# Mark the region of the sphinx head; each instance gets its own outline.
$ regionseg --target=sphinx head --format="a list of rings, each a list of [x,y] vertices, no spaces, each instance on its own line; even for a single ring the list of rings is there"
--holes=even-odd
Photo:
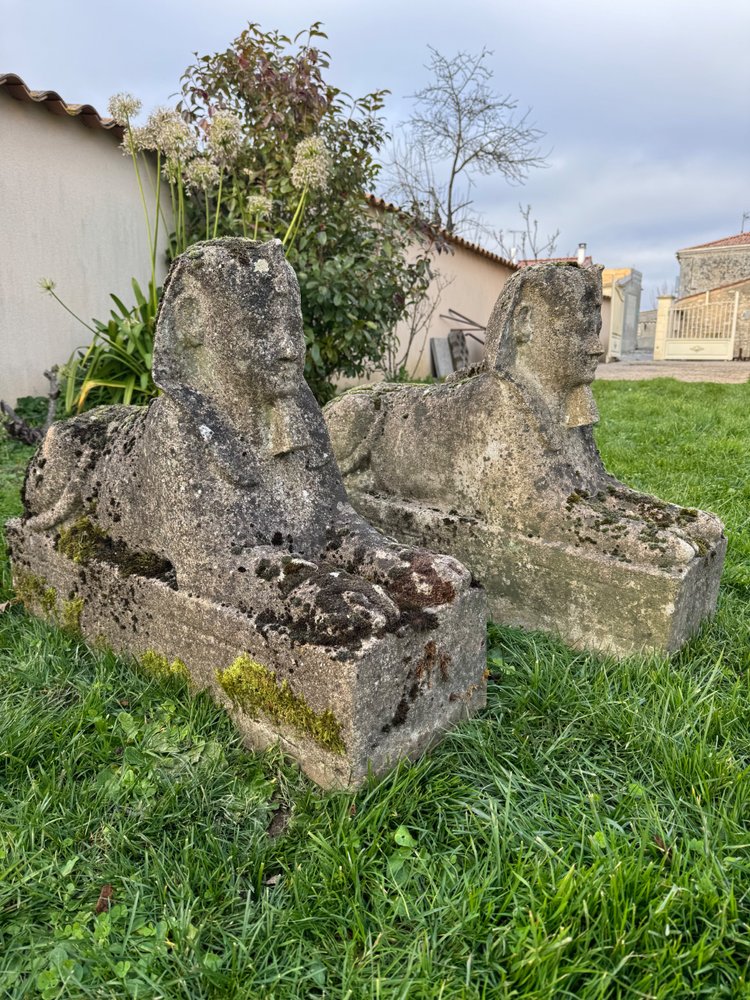
[[[535,382],[551,393],[562,396],[593,381],[598,363],[603,351],[599,336],[601,325],[601,268],[583,268],[569,265],[543,264],[525,268],[514,275],[505,286],[490,318],[486,338],[486,364],[489,369],[504,370]]]
[[[240,238],[226,238],[195,244],[173,262],[165,285],[154,347],[154,380],[168,395],[186,389],[207,396],[228,408],[268,404],[279,398],[296,394],[302,385],[305,349],[298,282],[278,240],[264,243]]]

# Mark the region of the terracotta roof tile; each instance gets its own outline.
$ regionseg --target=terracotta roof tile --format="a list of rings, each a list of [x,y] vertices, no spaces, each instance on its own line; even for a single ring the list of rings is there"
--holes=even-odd
[[[702,249],[738,246],[750,245],[750,232],[743,233],[698,245],[687,247],[677,251],[678,254],[686,251]]]
[[[12,97],[21,101],[43,104],[49,112],[57,115],[79,118],[87,127],[104,129],[112,132],[120,138],[123,134],[123,128],[111,118],[103,118],[91,104],[72,104],[65,102],[61,96],[55,91],[45,91],[31,90],[17,74],[0,74],[0,87]]]
[[[450,234],[445,230],[439,230],[438,235],[447,242],[468,250],[488,259],[504,265],[513,271],[518,270],[519,265],[497,254],[454,234]],[[408,218],[408,213],[395,205],[371,194],[366,196],[367,201],[371,206],[385,211],[398,213]]]

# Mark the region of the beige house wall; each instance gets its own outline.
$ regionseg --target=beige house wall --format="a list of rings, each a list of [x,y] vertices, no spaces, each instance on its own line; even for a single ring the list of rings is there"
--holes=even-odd
[[[396,328],[399,344],[397,360],[404,363],[412,378],[424,378],[432,374],[429,338],[446,338],[454,327],[460,326],[460,322],[445,317],[450,308],[482,326],[486,326],[495,303],[503,287],[516,269],[461,246],[453,244],[450,251],[433,255],[434,277],[424,304],[416,319],[419,325],[409,347],[413,320],[402,321]],[[479,362],[484,354],[483,344],[467,335],[470,363]],[[483,332],[477,332],[477,336],[484,340]]]
[[[605,361],[615,360],[636,350],[638,317],[640,305],[642,276],[640,272],[632,268],[609,269],[605,268],[602,273],[603,295],[602,314],[603,318],[602,335]],[[605,307],[605,302],[609,302],[609,308]]]
[[[602,295],[601,309],[602,317],[602,324],[600,332],[600,339],[602,344],[603,356],[603,360],[607,360],[609,355],[609,350],[612,321],[612,302],[611,293]]]
[[[46,393],[45,368],[65,361],[76,347],[89,341],[91,335],[50,297],[39,290],[39,278],[54,279],[59,296],[88,323],[92,317],[107,319],[112,305],[108,294],[117,293],[127,305],[132,301],[131,278],[135,276],[145,290],[150,276],[149,249],[140,197],[131,160],[122,154],[116,136],[108,130],[87,127],[80,119],[51,114],[43,105],[15,100],[0,90],[0,205],[2,209],[0,255],[0,397],[13,404],[18,396]],[[165,277],[167,231],[162,229],[158,279]],[[163,186],[162,200],[170,227],[168,186]]]

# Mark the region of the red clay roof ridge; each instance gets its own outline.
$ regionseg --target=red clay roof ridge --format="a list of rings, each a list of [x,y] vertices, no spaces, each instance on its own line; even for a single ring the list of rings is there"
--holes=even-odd
[[[0,74],[0,87],[16,100],[43,104],[50,113],[79,118],[87,127],[104,129],[122,137],[123,129],[113,118],[101,116],[97,110],[91,104],[72,104],[65,101],[56,91],[46,90],[32,90],[19,75],[11,73]]]
[[[725,246],[737,246],[750,245],[750,232],[745,232],[736,235],[725,237],[712,241],[680,249],[677,253],[700,249],[717,248]]]
[[[519,265],[498,254],[455,234],[450,233],[443,229],[439,229],[438,235],[447,242],[471,251],[490,260],[500,263],[513,270],[519,270]],[[369,204],[384,211],[398,213],[407,218],[410,214],[405,210],[386,200],[373,194],[367,194],[366,199]]]

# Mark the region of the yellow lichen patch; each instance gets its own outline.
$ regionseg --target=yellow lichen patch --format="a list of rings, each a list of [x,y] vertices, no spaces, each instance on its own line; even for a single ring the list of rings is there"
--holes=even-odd
[[[63,602],[60,618],[60,624],[63,629],[69,632],[76,633],[80,633],[80,627],[81,617],[84,607],[84,599],[78,596]]]
[[[43,577],[21,569],[15,569],[15,593],[29,611],[37,609],[48,616],[55,616],[57,609],[57,594],[55,588],[49,585]]]
[[[243,653],[226,670],[217,672],[218,683],[236,706],[249,714],[261,712],[275,722],[288,725],[311,737],[321,746],[334,753],[343,754],[347,751],[341,735],[341,726],[331,710],[327,709],[319,714],[313,711],[303,697],[294,693],[286,680],[279,683],[274,672]]]
[[[105,533],[93,524],[88,517],[83,516],[60,531],[57,547],[58,552],[78,564],[85,565],[95,556],[101,543],[106,537]]]
[[[140,657],[140,663],[145,672],[159,680],[178,679],[187,681],[191,678],[186,664],[177,657],[170,663],[167,657],[152,650],[148,650]]]

